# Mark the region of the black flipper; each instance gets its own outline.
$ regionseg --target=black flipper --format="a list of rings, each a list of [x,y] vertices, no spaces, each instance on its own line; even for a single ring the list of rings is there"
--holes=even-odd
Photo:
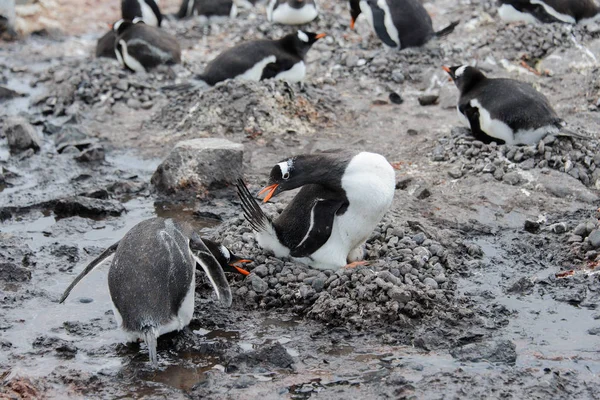
[[[218,262],[200,237],[195,232],[191,235],[190,242],[190,248],[195,260],[202,268],[206,274],[222,304],[227,307],[231,306],[232,300],[232,294],[227,280],[221,267]]]
[[[382,42],[388,46],[393,47],[397,47],[401,44],[395,42],[389,35],[386,29],[385,24],[385,14],[384,10],[379,7],[373,2],[368,3],[371,8],[373,19],[373,25],[375,32]]]
[[[290,255],[293,257],[309,257],[327,242],[331,234],[335,215],[343,208],[346,203],[344,199],[317,199],[311,211],[311,229],[307,232],[304,240],[295,248],[291,250]]]
[[[506,143],[503,140],[491,137],[481,130],[479,119],[480,118],[479,109],[470,105],[471,104],[466,103],[459,106],[459,111],[468,119],[471,131],[474,137],[484,143],[488,144],[495,140],[498,144],[502,144]]]
[[[90,272],[97,266],[101,264],[104,260],[113,254],[117,249],[119,242],[117,242],[109,247],[89,264],[86,267],[75,279],[64,292],[59,301],[59,303],[63,303],[69,295],[73,288]]]
[[[452,33],[455,28],[460,22],[461,21],[453,21],[455,22],[451,22],[448,26],[438,31],[433,34],[437,37],[442,37]]]

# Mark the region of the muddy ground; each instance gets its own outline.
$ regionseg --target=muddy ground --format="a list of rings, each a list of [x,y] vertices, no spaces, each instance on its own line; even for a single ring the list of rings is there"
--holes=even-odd
[[[473,140],[459,122],[454,109],[457,92],[440,67],[475,61],[487,74],[530,81],[548,97],[571,128],[598,137],[600,117],[600,25],[593,23],[572,27],[555,24],[540,26],[506,25],[498,20],[492,2],[440,0],[425,4],[439,30],[454,19],[462,21],[453,34],[419,49],[386,51],[362,23],[350,32],[346,2],[323,3],[321,17],[305,29],[329,34],[309,51],[308,78],[303,86],[269,81],[258,83],[227,82],[202,93],[165,93],[161,86],[185,81],[224,47],[251,38],[278,37],[291,29],[267,24],[262,3],[233,20],[171,22],[166,29],[177,35],[184,50],[184,64],[136,76],[120,69],[114,60],[92,58],[95,41],[115,10],[95,25],[87,18],[71,34],[52,29],[0,47],[0,84],[23,95],[0,103],[0,133],[13,115],[24,116],[43,137],[40,152],[9,153],[4,132],[0,143],[0,288],[3,301],[0,310],[0,397],[19,398],[323,398],[600,398],[600,327],[598,266],[600,163],[597,140],[547,139],[533,147],[488,146]],[[272,164],[289,155],[338,147],[369,150],[384,154],[397,169],[397,189],[393,206],[367,243],[368,266],[324,273],[269,256],[257,248],[231,187],[181,201],[159,195],[150,184],[151,174],[177,141],[199,137],[222,137],[244,144],[244,177],[253,190],[264,184]],[[254,259],[249,278],[230,277],[235,299],[231,310],[220,309],[202,276],[197,281],[196,314],[188,330],[159,339],[160,368],[150,369],[145,346],[123,345],[109,306],[105,265],[77,287],[65,304],[58,305],[60,294],[86,263],[140,221],[155,215],[186,218],[206,235],[220,239],[237,253]],[[272,215],[282,209],[292,194],[282,195],[264,208]],[[435,104],[422,107],[417,99],[426,95],[439,96]],[[389,102],[391,92],[401,95],[402,105]]]

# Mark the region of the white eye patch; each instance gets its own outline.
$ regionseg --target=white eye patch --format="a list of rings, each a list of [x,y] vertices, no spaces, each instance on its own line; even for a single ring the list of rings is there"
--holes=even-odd
[[[286,161],[278,164],[279,168],[280,166],[281,174],[283,179],[288,179],[290,175],[290,165],[288,161]]]
[[[226,260],[230,260],[231,256],[230,252],[225,246],[221,245],[220,248],[221,253],[222,253]]]
[[[461,77],[467,67],[466,65],[463,65],[456,70],[455,75],[456,78]]]
[[[303,31],[299,30],[298,31],[297,35],[300,40],[307,43],[309,42],[309,38],[308,37]]]

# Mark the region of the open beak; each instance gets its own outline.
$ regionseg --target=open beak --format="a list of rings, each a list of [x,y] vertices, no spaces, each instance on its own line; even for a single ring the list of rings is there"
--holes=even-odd
[[[355,19],[353,18],[351,18],[350,28],[353,29],[354,29],[355,23]]]
[[[455,77],[454,74],[450,68],[446,66],[442,66],[442,69],[450,75],[450,79],[448,79],[453,81]]]
[[[268,192],[264,199],[263,200],[264,203],[268,202],[270,199],[274,194],[276,190],[279,185],[277,184],[273,184],[264,188],[259,192],[259,196],[266,192]]]
[[[246,276],[250,274],[250,272],[238,266],[238,264],[249,263],[247,262],[252,262],[252,260],[246,259],[242,259],[240,260],[236,260],[235,262],[228,264],[234,269],[241,274]]]
[[[316,39],[320,39],[326,37],[326,34],[324,33],[320,33],[316,35]]]

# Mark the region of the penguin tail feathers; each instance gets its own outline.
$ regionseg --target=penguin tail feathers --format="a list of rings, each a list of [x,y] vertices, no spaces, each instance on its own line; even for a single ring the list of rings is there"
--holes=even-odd
[[[144,332],[144,340],[148,348],[150,361],[152,362],[153,367],[158,367],[157,348],[157,341],[156,328],[152,327],[148,327]]]
[[[453,21],[455,22],[451,22],[448,26],[438,31],[433,34],[437,37],[443,37],[448,35],[453,32],[456,26],[459,25],[460,21]]]
[[[274,231],[271,220],[269,218],[262,210],[249,191],[245,183],[242,179],[238,179],[237,188],[237,192],[241,202],[245,218],[256,232],[268,232],[272,230]]]

